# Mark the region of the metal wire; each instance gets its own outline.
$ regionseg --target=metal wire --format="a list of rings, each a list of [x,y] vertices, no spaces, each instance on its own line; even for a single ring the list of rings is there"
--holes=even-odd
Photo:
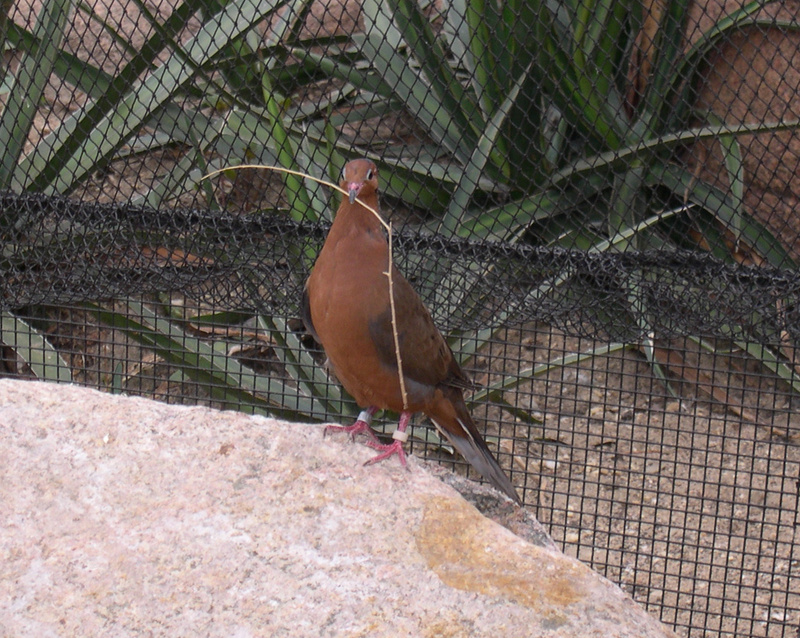
[[[752,3],[726,16],[715,3],[614,4],[576,10],[570,3],[364,1],[305,3],[299,15],[281,2],[242,13],[239,3],[186,2],[153,15],[139,3],[111,0],[90,12],[82,5],[53,38],[43,40],[34,10],[19,2],[0,26],[5,48],[6,107],[0,119],[0,375],[59,380],[156,399],[322,422],[350,419],[359,409],[323,372],[324,355],[297,318],[300,292],[336,210],[336,195],[289,177],[249,170],[201,181],[210,170],[255,162],[278,164],[336,181],[346,159],[368,155],[380,166],[383,212],[395,222],[395,263],[419,291],[478,387],[469,407],[529,507],[563,548],[613,580],[682,636],[800,636],[800,356],[800,233],[796,221],[800,84],[796,2]],[[412,450],[471,476],[471,471],[419,420],[412,424]],[[375,421],[392,430],[392,414]]]

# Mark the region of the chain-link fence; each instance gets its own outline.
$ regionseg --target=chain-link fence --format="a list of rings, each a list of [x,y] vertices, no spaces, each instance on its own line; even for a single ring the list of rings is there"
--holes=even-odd
[[[0,130],[1,364],[6,376],[66,381],[168,401],[209,405],[313,421],[350,422],[359,409],[323,371],[324,355],[298,318],[302,287],[324,239],[340,195],[298,175],[235,166],[256,164],[283,167],[336,183],[347,160],[369,156],[380,167],[382,212],[393,222],[394,261],[419,292],[478,388],[467,397],[473,416],[522,498],[562,546],[620,585],[682,636],[800,636],[800,328],[799,217],[800,5],[796,2],[623,2],[416,0],[190,0],[183,1],[3,2],[0,27],[4,57]],[[420,418],[412,426],[412,450],[473,474]]]

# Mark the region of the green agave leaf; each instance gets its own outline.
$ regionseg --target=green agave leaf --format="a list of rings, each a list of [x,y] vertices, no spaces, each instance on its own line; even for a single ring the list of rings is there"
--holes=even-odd
[[[667,115],[671,105],[673,74],[675,68],[680,65],[680,61],[683,56],[684,42],[686,30],[685,24],[689,16],[689,0],[669,0],[664,9],[658,31],[651,76],[648,80],[644,98],[639,109],[639,118],[645,137],[654,137],[666,131]]]
[[[266,104],[270,130],[267,139],[273,139],[277,152],[280,165],[291,170],[300,171],[308,167],[298,164],[297,160],[301,154],[300,145],[293,140],[289,133],[290,127],[284,119],[282,106],[278,103],[269,72],[263,72],[261,77],[263,97]],[[297,220],[317,219],[323,214],[326,203],[314,197],[317,188],[310,189],[303,178],[288,173],[283,176],[285,182],[291,217]],[[278,15],[277,24],[273,24],[270,34],[270,43],[281,42],[298,28],[296,22],[298,16],[306,13],[310,0],[300,0],[292,3],[286,13]]]
[[[0,314],[0,340],[13,349],[16,354],[27,363],[38,379],[66,383],[72,383],[71,368],[58,352],[37,329],[6,310]]]
[[[76,87],[93,98],[97,98],[108,90],[113,78],[102,70],[61,49],[56,52],[56,58],[52,70],[55,75],[63,81]],[[8,22],[5,26],[7,30],[6,38],[9,45],[35,57],[42,45],[42,40],[32,33],[13,22]]]
[[[688,200],[712,214],[727,228],[738,229],[741,238],[775,268],[796,268],[795,263],[777,238],[764,226],[748,214],[739,213],[739,208],[731,199],[730,194],[704,182],[698,180],[690,172],[675,165],[665,165],[648,177],[650,181],[664,185],[678,194],[687,194]]]
[[[630,37],[623,29],[623,23],[620,19],[627,3],[614,0],[586,0],[578,2],[572,35],[573,45],[571,61],[580,94],[572,96],[583,101],[584,116],[595,123],[595,128],[606,128],[607,132],[602,135],[613,149],[628,127],[619,108],[621,100],[613,81],[617,75],[613,60],[620,58],[618,51],[626,48],[625,39]]]
[[[241,403],[249,409],[286,418],[297,418],[298,412],[309,419],[324,413],[322,405],[315,398],[302,395],[297,388],[275,378],[257,374],[227,354],[225,343],[219,342],[210,345],[199,339],[188,335],[173,321],[159,316],[141,302],[128,300],[130,311],[124,314],[113,312],[92,304],[86,304],[104,323],[123,329],[132,337],[144,345],[154,349],[164,359],[177,367],[190,378],[199,380],[218,392],[227,396],[235,397],[235,404]]]
[[[655,356],[655,332],[648,318],[648,312],[642,301],[643,296],[639,285],[634,281],[629,280],[624,283],[628,292],[627,296],[631,314],[638,325],[641,334],[645,335],[639,343],[639,347],[654,374],[663,384],[672,398],[678,398],[678,396],[667,376],[666,372]]]
[[[529,68],[518,81],[512,91],[492,118],[472,155],[470,163],[463,172],[462,178],[438,230],[450,234],[456,234],[465,210],[478,184],[480,175],[489,159],[490,150],[498,136],[504,121],[519,94],[519,90],[527,75]],[[448,300],[448,306],[456,308],[455,314],[469,315],[479,310],[467,302],[471,294],[471,289],[467,289],[462,299]],[[463,278],[464,274],[445,271],[438,284],[433,288],[446,290],[459,288],[457,280]],[[486,274],[481,267],[472,264],[469,268],[478,280]],[[427,268],[434,270],[434,264],[430,263]],[[435,261],[435,255],[430,258]]]
[[[646,209],[642,191],[647,171],[646,167],[642,161],[636,159],[623,174],[615,177],[609,210],[607,233],[614,238],[613,244],[621,250],[626,250],[630,248],[639,248],[635,242],[635,236],[628,235],[629,239],[622,239],[626,234],[626,230],[632,227],[636,222],[635,217],[637,211]]]
[[[540,80],[547,95],[558,109],[570,122],[578,133],[587,141],[587,148],[606,149],[619,149],[622,145],[622,133],[617,130],[620,119],[619,110],[615,100],[609,100],[609,94],[601,96],[594,91],[591,78],[575,64],[572,51],[567,48],[567,44],[571,42],[571,37],[559,27],[558,22],[551,17],[541,32],[541,66],[533,70],[541,74]]]
[[[267,124],[268,130],[265,139],[273,140],[279,163],[283,167],[295,171],[299,170],[296,160],[298,148],[290,136],[284,124],[281,106],[277,100],[269,78],[269,73],[262,73],[262,85],[263,97],[266,103]],[[285,173],[283,177],[286,187],[291,217],[297,221],[301,221],[306,218],[316,218],[311,203],[311,199],[302,178],[296,175]]]
[[[641,221],[634,225],[622,229],[610,239],[602,239],[598,241],[592,246],[587,248],[590,252],[605,252],[611,250],[622,250],[629,245],[633,238],[665,220],[666,220],[686,211],[685,207],[681,206],[667,211],[661,211]]]
[[[800,393],[800,375],[795,371],[793,366],[789,364],[775,353],[772,349],[757,343],[743,339],[740,331],[725,327],[725,331],[733,335],[739,334],[739,338],[734,338],[733,344],[740,350],[748,354],[787,383],[794,392]],[[717,344],[693,336],[692,340],[705,350],[713,354],[729,354],[735,348],[720,348]]]
[[[479,116],[473,118],[477,132],[485,131],[493,114],[497,112],[509,92],[526,69],[543,66],[538,58],[538,47],[533,45],[539,25],[539,16],[543,9],[537,0],[522,2],[515,0],[499,3],[482,0],[451,0],[446,6],[444,27],[441,34],[451,52],[451,65],[466,78],[462,81],[469,86],[468,95],[474,95],[475,104],[480,110]],[[541,165],[542,118],[543,98],[534,74],[528,70],[529,80],[525,85],[496,140],[486,170],[487,177],[515,188],[524,188],[540,179]]]
[[[800,375],[795,371],[793,367],[777,356],[771,349],[751,341],[737,341],[734,342],[740,349],[747,353],[786,382],[796,393],[800,393]]]
[[[327,179],[325,168],[330,162],[330,155],[327,145],[315,143],[307,136],[302,136],[297,152],[296,163],[300,171],[304,173],[320,179]],[[310,209],[306,219],[332,219],[332,213],[325,189],[317,182],[303,178],[303,185],[308,197]]]
[[[471,155],[469,162],[463,171],[457,187],[447,211],[442,219],[439,231],[448,234],[460,234],[458,228],[472,197],[480,182],[480,177],[485,171],[486,166],[494,150],[506,119],[520,93],[521,86],[526,80],[530,71],[529,66],[524,73],[519,77],[506,98],[492,116]]]
[[[176,8],[157,32],[143,44],[139,54],[131,60],[94,101],[64,120],[61,125],[43,139],[32,152],[21,160],[14,173],[14,189],[40,191],[50,182],[72,153],[90,134],[95,123],[115,107],[143,72],[154,64],[163,47],[163,33],[172,34],[182,30],[195,11],[205,4],[205,0],[188,0]]]
[[[34,30],[34,38],[42,44],[32,52],[23,56],[17,71],[0,120],[0,190],[8,189],[11,185],[12,176],[31,129],[36,111],[43,97],[46,86],[57,59],[59,46],[63,38],[71,5],[71,0],[46,0],[42,5]]]
[[[462,148],[466,135],[475,138],[470,129],[461,127],[457,118],[458,110],[453,111],[453,104],[442,106],[441,96],[436,89],[443,90],[442,85],[432,87],[421,70],[415,70],[409,63],[408,58],[401,54],[400,43],[391,44],[399,30],[389,22],[384,3],[367,0],[362,7],[365,21],[365,36],[360,43],[360,50],[365,59],[374,67],[390,95],[395,95],[411,114],[417,117],[431,136],[446,147],[459,161],[466,162],[466,153]],[[414,46],[423,46],[413,37],[409,45],[413,53]],[[449,85],[449,79],[443,83]]]
[[[459,235],[465,237],[477,237],[515,242],[519,241],[532,226],[562,215],[568,215],[562,232],[568,232],[571,223],[579,222],[574,215],[568,216],[579,206],[609,186],[607,181],[602,175],[590,174],[577,179],[569,188],[559,189],[548,189],[488,210],[476,216],[463,220],[459,226]]]
[[[78,2],[77,6],[79,10],[87,15],[91,21],[99,24],[103,31],[112,38],[115,44],[125,50],[130,55],[136,55],[138,52],[134,46],[130,43],[130,38],[119,33],[110,22],[97,13],[94,9],[85,2]],[[145,17],[151,17],[145,6]],[[151,19],[150,23],[152,26],[153,22]]]
[[[581,158],[553,173],[548,186],[553,187],[568,183],[580,176],[591,174],[605,175],[608,179],[614,171],[631,166],[635,160],[645,160],[654,155],[665,155],[677,147],[706,139],[717,138],[722,135],[735,135],[792,130],[800,127],[800,121],[796,120],[717,126],[703,126],[665,134],[657,138],[638,141],[617,150],[604,152],[588,157]],[[654,167],[651,172],[661,170]]]
[[[156,111],[164,106],[194,76],[196,68],[204,66],[228,43],[285,3],[280,1],[232,0],[220,13],[212,17],[186,45],[181,55],[174,55],[142,80],[135,83],[116,105],[115,109],[102,117],[61,167],[54,181],[43,190],[48,193],[69,192],[76,184],[126,142]],[[68,130],[80,120],[87,108],[63,124]]]
[[[355,416],[359,410],[352,400],[346,401],[338,387],[332,383],[323,370],[301,344],[299,339],[288,327],[284,319],[263,315],[258,318],[259,325],[271,334],[277,345],[275,353],[281,361],[288,373],[305,395],[316,398],[324,407],[323,414],[330,414],[346,416]]]
[[[507,31],[499,29],[499,23],[497,6],[493,3],[482,0],[467,0],[455,4],[462,26],[462,36],[468,55],[465,56],[473,86],[486,121],[499,109],[505,87],[503,80],[500,76],[506,69],[498,68],[500,66],[494,52],[493,41],[502,42],[504,46],[510,46],[511,42]]]
[[[365,91],[369,91],[387,98],[392,97],[392,88],[382,76],[373,73],[367,72],[356,66],[343,64],[340,60],[332,56],[320,54],[297,47],[290,50],[292,56],[304,64],[307,70],[318,70],[328,77],[339,79],[348,82],[357,88]]]
[[[435,37],[432,26],[423,14],[415,0],[386,0],[383,4],[391,10],[394,23],[398,26],[404,42],[420,66],[428,85],[438,98],[439,108],[447,111],[455,124],[461,137],[461,144],[469,145],[474,142],[481,125],[479,112],[472,96],[466,92],[457,78],[438,39]]]
[[[723,155],[724,163],[727,170],[731,199],[737,210],[737,215],[732,219],[730,228],[737,240],[741,237],[741,228],[738,222],[745,213],[744,206],[744,193],[745,189],[744,178],[744,166],[740,146],[735,135],[720,135],[719,142]],[[715,125],[723,125],[722,120],[712,112],[708,112],[704,115],[708,121]]]

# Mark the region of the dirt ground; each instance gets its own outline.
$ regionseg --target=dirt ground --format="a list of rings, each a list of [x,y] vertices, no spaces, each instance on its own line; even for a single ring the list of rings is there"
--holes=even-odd
[[[527,385],[508,398],[511,404],[538,406],[543,419],[541,429],[517,426],[513,434],[514,468],[524,468],[533,493],[525,499],[568,553],[588,562],[622,586],[666,622],[676,624],[683,635],[777,635],[764,621],[785,621],[790,628],[798,625],[800,549],[797,545],[797,505],[800,474],[800,417],[797,398],[740,356],[698,357],[698,368],[717,375],[717,382],[739,387],[754,421],[741,418],[735,411],[712,402],[694,387],[671,378],[677,396],[671,396],[638,352],[622,351],[573,367],[565,367]],[[526,347],[503,345],[503,365],[519,356],[522,367],[598,347],[598,343],[564,338],[560,333],[540,327],[538,331],[508,334],[508,344],[531,343]],[[696,350],[691,343],[673,344],[689,355]]]
[[[525,500],[563,548],[624,587],[631,595],[683,636],[800,636],[800,523],[797,512],[800,487],[800,397],[742,354],[701,355],[693,342],[668,344],[713,386],[733,388],[729,405],[716,401],[678,370],[671,370],[671,392],[655,376],[638,351],[623,350],[576,365],[558,367],[545,375],[521,383],[503,396],[508,403],[535,416],[536,422],[527,422],[495,405],[478,405],[474,417],[498,438],[502,462],[508,467]],[[50,340],[73,367],[74,381],[113,390],[117,379],[126,380],[122,390],[167,401],[219,405],[202,386],[176,377],[168,363],[80,310],[64,309],[46,316]],[[545,326],[531,325],[502,332],[472,365],[471,372],[482,385],[569,354],[590,350],[602,344],[570,337]],[[81,196],[109,200],[143,195],[175,157],[135,156],[92,178]],[[101,60],[109,72],[122,57],[99,25],[79,16],[71,45],[76,54]],[[36,122],[42,136],[87,99],[54,86]],[[135,47],[145,38],[131,9],[113,1],[92,3],[101,16],[115,17]],[[769,193],[781,192],[792,210],[797,186],[774,190],[771,177],[760,175],[754,186],[768,195],[747,193],[755,208],[770,203]],[[264,371],[272,369],[270,347],[249,341],[240,352],[241,359]],[[314,17],[321,29],[343,24],[340,18],[317,10]],[[775,180],[785,178],[795,159],[770,162]],[[416,444],[415,451],[450,460],[437,446]],[[782,144],[794,150],[794,138]],[[18,11],[24,15],[25,3],[18,3]],[[712,14],[724,3],[714,3]]]

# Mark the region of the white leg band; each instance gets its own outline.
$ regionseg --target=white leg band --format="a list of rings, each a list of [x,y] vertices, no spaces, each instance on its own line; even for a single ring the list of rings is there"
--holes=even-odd
[[[359,415],[357,420],[365,422],[368,425],[370,425],[372,420],[373,416],[371,413],[366,410],[363,410]]]
[[[409,438],[409,434],[398,429],[393,433],[392,438],[403,443],[407,442]]]

